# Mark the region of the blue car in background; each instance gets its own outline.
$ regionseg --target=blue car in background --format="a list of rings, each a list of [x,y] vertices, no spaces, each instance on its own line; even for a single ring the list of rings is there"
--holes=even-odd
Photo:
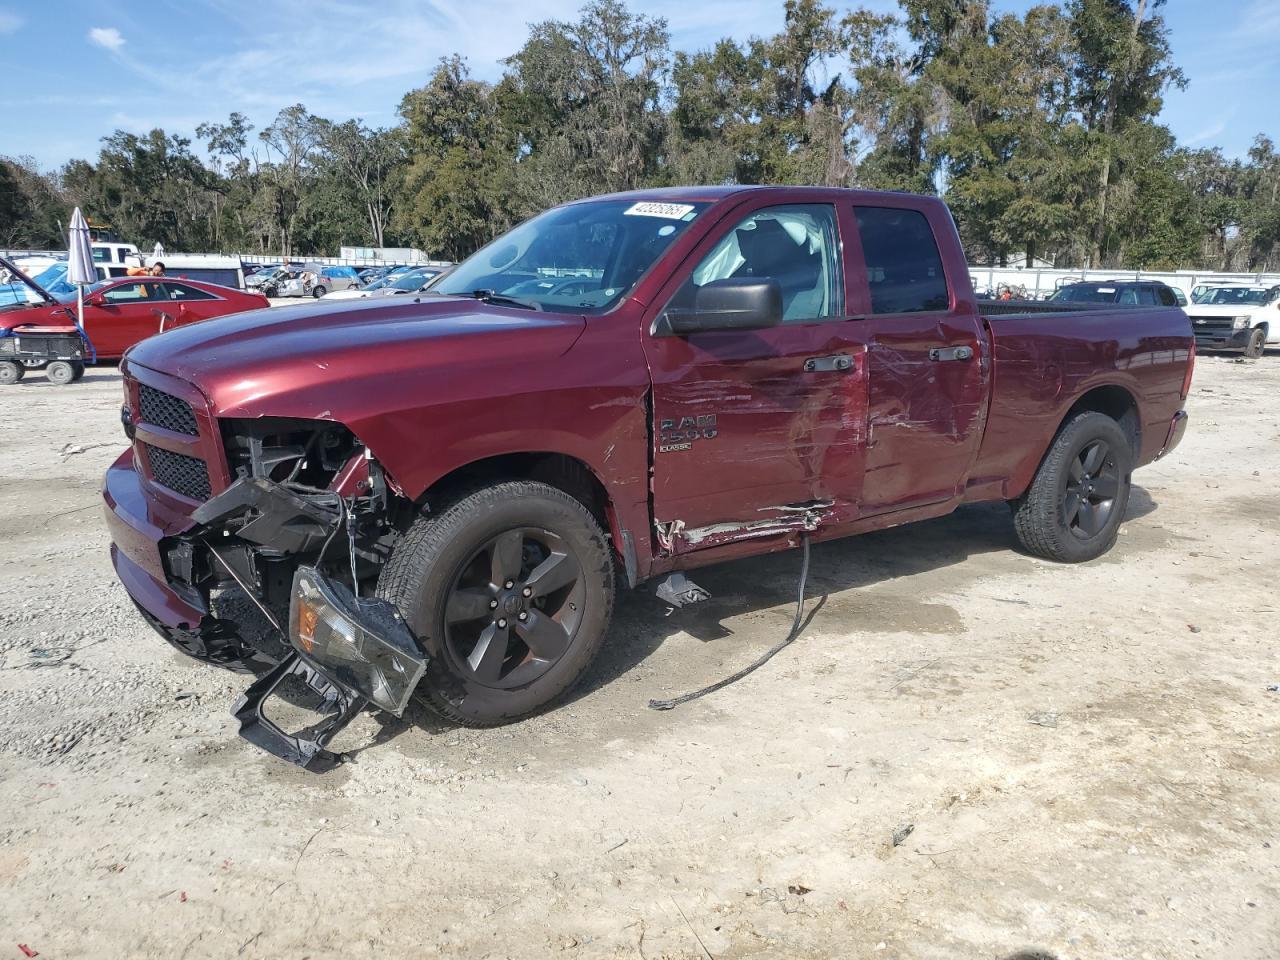
[[[66,280],[68,265],[63,262],[53,264],[33,278],[36,284],[58,299],[68,296],[74,297],[77,288]],[[30,288],[20,282],[0,285],[0,305],[28,302],[31,298],[29,292]]]

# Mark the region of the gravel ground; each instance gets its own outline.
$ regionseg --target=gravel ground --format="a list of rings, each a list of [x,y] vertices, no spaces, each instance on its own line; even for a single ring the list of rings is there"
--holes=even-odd
[[[228,710],[245,679],[181,659],[140,621],[111,573],[97,490],[102,471],[121,448],[119,373],[107,366],[62,389],[34,376],[0,393],[0,957],[20,957],[18,943],[47,957],[359,958],[388,956],[723,958],[1274,958],[1280,941],[1280,702],[1274,591],[1280,536],[1272,486],[1280,466],[1280,356],[1253,363],[1201,357],[1186,442],[1171,459],[1141,471],[1118,547],[1105,559],[1073,568],[1038,561],[1016,553],[1003,506],[969,507],[948,518],[814,548],[810,590],[814,612],[804,636],[753,678],[671,713],[652,713],[644,703],[712,681],[754,658],[788,629],[798,554],[728,564],[697,575],[714,600],[672,613],[646,589],[623,597],[605,656],[575,701],[548,715],[498,731],[455,730],[417,714],[404,724],[365,714],[338,739],[351,761],[325,776],[297,771],[238,740]]]

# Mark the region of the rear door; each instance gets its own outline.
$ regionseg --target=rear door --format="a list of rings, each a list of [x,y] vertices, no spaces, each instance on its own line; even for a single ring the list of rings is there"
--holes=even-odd
[[[862,489],[862,515],[873,515],[946,500],[961,492],[977,452],[986,418],[990,359],[985,357],[981,321],[957,252],[949,273],[939,249],[938,236],[954,244],[955,228],[942,205],[926,205],[923,210],[910,198],[883,196],[870,203],[853,203],[857,248],[851,280],[865,309],[869,419],[865,477]]]
[[[776,205],[757,199],[739,207],[705,238],[667,282],[648,313],[643,340],[653,385],[652,427],[654,440],[652,495],[660,550],[681,553],[746,538],[768,536],[838,519],[856,509],[862,479],[866,405],[864,359],[859,324],[849,318],[839,210],[834,201]],[[691,302],[697,288],[728,277],[769,277],[783,288],[784,323],[780,326],[754,331],[708,331],[684,335],[655,335],[653,323],[669,303]]]

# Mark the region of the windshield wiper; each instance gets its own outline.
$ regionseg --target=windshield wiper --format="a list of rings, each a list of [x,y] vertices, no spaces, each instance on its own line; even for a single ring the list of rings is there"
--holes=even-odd
[[[477,289],[466,295],[483,302],[507,306],[512,306],[541,312],[542,306],[538,302],[511,297],[490,289]]]

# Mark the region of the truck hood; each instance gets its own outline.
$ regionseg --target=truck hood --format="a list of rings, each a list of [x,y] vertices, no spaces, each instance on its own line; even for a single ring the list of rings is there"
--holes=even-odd
[[[1266,310],[1270,305],[1248,304],[1189,304],[1183,309],[1191,317],[1224,317],[1253,316]],[[1280,311],[1275,311],[1273,306],[1272,310],[1280,320]]]
[[[585,329],[585,318],[496,306],[463,297],[417,296],[303,304],[250,311],[180,327],[138,343],[127,353],[127,361],[195,384],[209,400],[215,416],[240,417],[276,416],[339,420],[349,424],[368,413],[417,406],[425,394],[441,389],[474,389],[477,382],[490,389],[500,372],[564,354]]]

